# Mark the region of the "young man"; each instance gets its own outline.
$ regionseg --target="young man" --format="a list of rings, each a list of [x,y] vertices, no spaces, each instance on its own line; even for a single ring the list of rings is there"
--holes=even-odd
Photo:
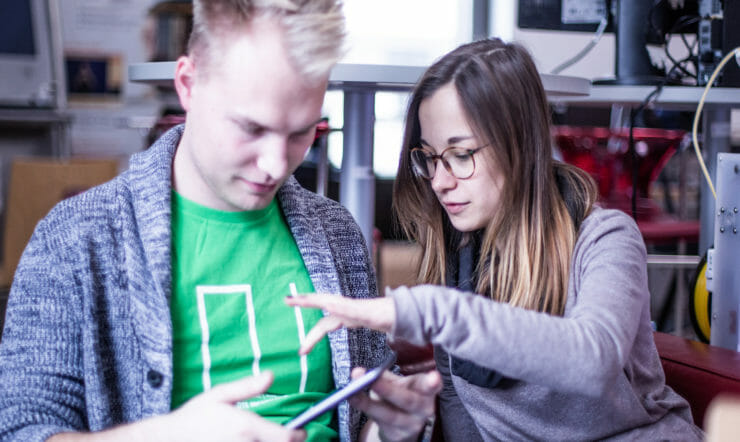
[[[383,336],[367,330],[339,330],[307,357],[297,354],[304,335],[322,316],[285,306],[285,295],[317,291],[359,298],[376,297],[374,274],[361,234],[348,213],[337,204],[302,189],[292,176],[313,139],[331,68],[340,55],[345,23],[338,0],[196,0],[189,54],[176,62],[175,87],[187,115],[185,125],[170,130],[147,151],[132,157],[129,170],[110,182],[60,204],[39,224],[20,262],[10,296],[0,357],[0,440],[289,440],[370,439],[415,440],[434,409],[434,397],[441,384],[437,372],[404,378],[386,372],[370,394],[352,400],[357,409],[345,405],[308,425],[304,431],[289,431],[280,425],[349,380],[352,367],[378,365],[388,351]]]

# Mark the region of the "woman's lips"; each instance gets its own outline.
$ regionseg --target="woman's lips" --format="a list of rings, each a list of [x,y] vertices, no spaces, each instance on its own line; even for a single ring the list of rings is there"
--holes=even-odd
[[[448,213],[454,215],[454,214],[458,214],[461,212],[467,207],[468,203],[461,203],[445,202],[443,204],[445,208]]]

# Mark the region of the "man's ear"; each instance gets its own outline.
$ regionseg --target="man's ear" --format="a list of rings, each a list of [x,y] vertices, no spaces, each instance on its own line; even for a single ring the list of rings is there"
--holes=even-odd
[[[190,108],[190,104],[195,83],[196,77],[196,69],[192,58],[188,56],[180,56],[177,61],[176,64],[174,79],[175,88],[179,98],[180,103],[183,109],[188,112]]]

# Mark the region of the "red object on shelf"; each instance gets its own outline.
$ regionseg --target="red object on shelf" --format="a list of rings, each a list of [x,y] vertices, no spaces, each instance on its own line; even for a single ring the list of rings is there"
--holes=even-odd
[[[330,131],[330,129],[329,124],[327,119],[322,119],[317,125],[315,135],[315,139],[317,139],[322,136],[327,135]]]
[[[684,240],[690,243],[697,243],[699,239],[700,223],[698,220],[678,220],[673,217],[664,216],[653,220],[638,220],[637,223],[640,230],[645,241],[653,244],[668,243],[674,243],[678,240]]]
[[[556,126],[553,130],[554,140],[561,152],[565,162],[572,164],[590,173],[597,183],[599,191],[600,201],[606,207],[619,209],[632,215],[632,190],[633,184],[632,155],[629,150],[629,128],[617,131],[601,127]],[[686,131],[646,128],[633,128],[633,137],[636,152],[639,158],[636,183],[637,189],[636,218],[645,239],[649,241],[668,241],[677,239],[698,240],[699,223],[695,221],[678,221],[663,212],[659,206],[650,198],[650,187],[667,162],[671,158],[686,135]]]

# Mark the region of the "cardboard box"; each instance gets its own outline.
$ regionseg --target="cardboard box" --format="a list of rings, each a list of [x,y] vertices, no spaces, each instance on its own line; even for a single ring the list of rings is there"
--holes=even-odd
[[[386,286],[393,288],[403,285],[408,286],[416,285],[416,273],[419,262],[421,258],[421,247],[411,242],[397,241],[382,241],[379,246],[379,262],[377,263],[378,275],[378,287],[381,294],[382,295]]]
[[[118,159],[75,159],[63,160],[48,158],[19,158],[12,162],[6,205],[2,249],[2,263],[0,267],[0,287],[10,286],[20,257],[38,222],[60,201],[111,179],[118,173]]]

